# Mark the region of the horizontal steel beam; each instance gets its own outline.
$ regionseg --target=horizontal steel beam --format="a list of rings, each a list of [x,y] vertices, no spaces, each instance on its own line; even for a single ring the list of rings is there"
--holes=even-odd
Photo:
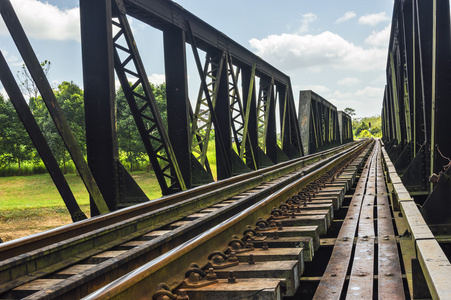
[[[156,28],[163,30],[169,26],[176,26],[188,33],[187,21],[191,24],[192,31],[195,38],[197,46],[204,51],[208,52],[211,49],[216,49],[227,52],[232,55],[236,65],[243,67],[243,66],[252,67],[255,62],[256,66],[256,74],[259,76],[273,77],[276,82],[286,85],[290,84],[289,77],[250,51],[222,33],[172,1],[164,0],[124,0],[125,9],[127,14],[148,24]]]

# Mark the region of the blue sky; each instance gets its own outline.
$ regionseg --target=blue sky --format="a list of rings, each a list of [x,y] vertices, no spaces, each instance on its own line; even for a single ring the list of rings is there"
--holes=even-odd
[[[333,103],[340,111],[349,106],[355,109],[358,117],[371,116],[380,114],[385,83],[385,70],[393,0],[282,0],[278,1],[258,0],[233,0],[223,1],[179,0],[175,2],[264,59],[283,72],[291,77],[296,103],[300,89],[311,89]],[[40,60],[50,60],[52,64],[48,79],[55,84],[64,80],[73,81],[82,87],[78,0],[11,0],[22,23]],[[162,42],[162,33],[136,20],[131,20],[132,29],[151,82],[158,83],[164,82],[164,72]],[[0,22],[0,49],[6,57],[15,74],[20,68],[22,61],[1,19]],[[199,86],[198,77],[188,49],[189,84],[190,98],[195,101]],[[5,92],[0,83],[0,91]]]

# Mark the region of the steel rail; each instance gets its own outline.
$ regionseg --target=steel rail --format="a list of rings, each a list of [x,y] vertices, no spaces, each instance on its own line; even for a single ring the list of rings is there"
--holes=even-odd
[[[226,247],[228,241],[231,236],[240,234],[246,225],[253,224],[261,217],[269,215],[272,208],[288,197],[290,197],[341,162],[347,159],[362,148],[366,143],[343,154],[338,155],[310,173],[287,185],[210,229],[189,240],[145,264],[133,271],[103,287],[82,299],[90,300],[95,299],[134,299],[151,296],[155,291],[156,285],[161,282],[166,282],[171,288],[175,288],[183,279],[184,272],[191,262],[198,261],[207,261],[208,254]]]
[[[247,179],[243,181],[237,179],[229,180],[229,184],[225,185],[221,182],[209,185],[209,195],[199,196],[200,191],[193,194],[191,198],[187,196],[187,192],[179,193],[188,198],[182,201],[175,196],[164,197],[170,201],[157,200],[154,207],[161,206],[153,211],[142,213],[146,205],[140,204],[137,209],[125,209],[126,213],[117,212],[110,220],[108,216],[102,216],[94,218],[94,226],[85,226],[93,231],[84,231],[78,226],[81,222],[73,225],[77,230],[65,230],[71,234],[82,231],[81,235],[72,237],[49,246],[40,248],[25,254],[7,259],[0,264],[0,278],[6,278],[13,268],[19,269],[30,268],[29,265],[44,265],[43,268],[25,274],[12,282],[6,280],[0,287],[2,292],[12,289],[17,286],[59,270],[103,251],[107,250],[169,223],[179,220],[189,214],[212,205],[264,182],[298,169],[308,162],[319,165],[323,164],[318,158],[327,155],[323,152],[317,155],[312,155],[306,160],[299,160],[296,165],[284,164],[281,168],[271,167],[265,172],[254,172],[254,177],[246,176],[237,176]],[[115,260],[109,263],[105,262],[101,268],[95,268],[89,272],[85,272],[84,279],[78,278],[78,284],[83,284],[91,280],[100,274],[107,273],[112,276],[112,280],[122,275],[119,270],[118,265],[129,264],[133,260],[140,260],[145,255],[147,260],[151,257],[183,242],[187,239],[185,230],[181,229],[168,236],[154,240],[144,249],[139,248],[132,251],[119,262]],[[214,215],[209,218],[201,221],[191,232],[191,237],[215,224]],[[229,215],[225,214],[223,218],[244,209],[244,200],[233,209],[229,209]],[[51,254],[59,258],[45,266],[44,259],[52,260]],[[261,198],[273,190],[268,189],[259,193]],[[71,254],[64,261],[60,258],[66,252]],[[246,201],[255,201],[260,199],[255,195]],[[67,288],[63,287],[54,293],[64,292]],[[326,152],[332,156],[338,149]],[[224,193],[230,196],[225,195],[218,197],[218,193]],[[59,230],[53,230],[53,236],[60,236],[54,233]],[[340,150],[345,151],[347,147],[340,147]],[[105,227],[95,228],[103,223]],[[356,148],[356,144],[350,144],[349,146]],[[62,229],[70,229],[70,224]],[[278,185],[287,184],[286,180]],[[8,250],[14,252],[13,247]],[[87,225],[92,225],[86,220]]]
[[[331,155],[356,144],[356,142],[354,142],[328,150],[309,155],[255,171],[208,184],[175,194],[162,197],[149,202],[140,204],[78,222],[53,229],[26,237],[6,242],[0,245],[0,262],[17,256],[21,254],[36,250],[77,236],[86,232],[91,232],[135,217],[141,215],[196,197],[200,200],[202,195],[215,191],[221,191],[225,188],[234,184],[241,184],[243,188],[252,188],[248,181],[253,178],[263,180],[269,180],[290,172],[303,165],[312,163],[325,155]]]

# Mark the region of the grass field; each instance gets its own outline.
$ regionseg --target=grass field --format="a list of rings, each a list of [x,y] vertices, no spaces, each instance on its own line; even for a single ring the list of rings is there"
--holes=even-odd
[[[41,175],[6,177],[0,177],[0,238],[4,241],[8,241],[63,225],[73,223],[69,215],[62,199],[48,174],[41,174]],[[157,181],[153,173],[145,172],[136,172],[131,175],[150,199],[155,199],[161,197],[161,192]],[[67,175],[66,178],[78,203],[87,216],[90,216],[89,209],[89,199],[88,194],[80,177],[76,175]]]

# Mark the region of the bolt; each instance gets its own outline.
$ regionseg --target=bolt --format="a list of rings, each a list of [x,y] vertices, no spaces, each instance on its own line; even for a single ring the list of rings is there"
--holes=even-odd
[[[281,222],[277,222],[277,226],[278,228],[276,229],[280,230],[283,230],[283,227]]]
[[[253,249],[254,248],[254,244],[250,241],[247,241],[245,245],[245,248],[248,249]]]
[[[229,256],[228,261],[231,262],[237,262],[238,260],[237,255],[236,257],[236,252],[232,251]]]
[[[217,279],[217,277],[216,272],[215,274],[213,268],[209,268],[209,271],[206,277],[207,280],[212,281]]]
[[[178,294],[176,299],[179,300],[188,300],[190,299],[185,290],[179,290],[179,294]]]
[[[190,273],[190,274],[188,278],[188,282],[193,283],[198,283],[200,281],[201,277],[200,275],[194,272]]]
[[[291,214],[291,218],[295,218],[295,213],[293,211]]]
[[[276,231],[275,230],[273,239],[279,239],[278,232]]]
[[[249,265],[254,265],[255,263],[253,254],[250,254],[249,257],[249,263],[248,261]]]
[[[237,282],[235,276],[234,278],[234,273],[235,272],[231,271],[229,273],[228,283],[233,284]]]
[[[263,243],[262,250],[266,250],[264,251],[269,250],[268,245],[266,241],[263,241]]]

